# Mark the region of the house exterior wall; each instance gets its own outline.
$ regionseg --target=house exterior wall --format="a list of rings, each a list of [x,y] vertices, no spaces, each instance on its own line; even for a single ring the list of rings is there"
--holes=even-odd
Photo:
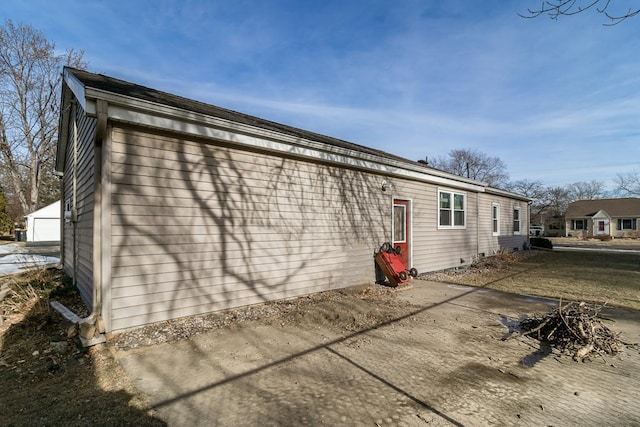
[[[623,217],[612,217],[610,224],[611,235],[614,237],[627,238],[636,238],[640,237],[640,217],[630,216]],[[635,220],[635,229],[622,229],[618,228],[620,220]],[[633,221],[631,225],[633,226]]]
[[[414,194],[415,207],[414,216],[414,264],[419,272],[434,271],[455,267],[472,262],[477,249],[476,222],[476,201],[477,194],[473,192],[456,190],[454,188],[414,182],[410,184],[406,190],[408,194]],[[466,218],[464,229],[438,229],[438,189],[446,191],[452,190],[464,194],[466,203],[465,210]]]
[[[115,330],[168,319],[300,295],[373,281],[373,250],[390,235],[391,196],[380,191],[381,176],[256,152],[249,152],[193,139],[178,139],[133,128],[114,128],[111,137],[111,313],[110,326]]]
[[[528,239],[529,211],[527,202],[516,200],[510,198],[489,193],[482,193],[478,195],[478,254],[483,254],[486,256],[493,255],[502,251],[507,251],[522,250]],[[493,206],[498,206],[498,233],[493,233]],[[518,208],[520,213],[520,232],[514,231],[514,209]]]
[[[157,133],[140,128],[119,125],[112,130],[110,138],[110,262],[107,323],[111,331],[164,320],[372,282],[375,278],[373,254],[381,243],[391,239],[391,213],[393,197],[412,201],[412,266],[421,271],[434,271],[471,263],[480,252],[492,253],[490,248],[521,248],[528,234],[493,239],[492,247],[480,248],[479,239],[491,233],[490,200],[501,200],[503,216],[511,215],[514,202],[507,198],[493,197],[466,191],[466,228],[450,230],[438,229],[438,189],[448,188],[416,181],[392,178],[393,190],[386,192],[381,191],[381,181],[390,179],[373,173],[265,153],[242,150],[220,143]],[[526,202],[521,202],[521,228],[528,224]],[[512,231],[512,220],[502,219],[501,226]],[[489,205],[488,221],[485,213],[487,201]]]
[[[93,139],[95,134],[96,124],[95,119],[87,117],[80,108],[74,106],[72,116],[77,126],[77,150],[74,150],[74,132],[69,132],[64,162],[64,166],[62,203],[77,210],[77,222],[63,219],[63,253],[64,271],[70,276],[75,277],[76,284],[85,303],[92,307],[93,272],[93,222],[94,200],[94,160]]]
[[[108,325],[111,331],[164,320],[372,282],[375,278],[373,252],[391,237],[393,198],[412,200],[412,266],[421,271],[433,271],[471,263],[479,251],[478,236],[490,233],[490,220],[478,227],[480,200],[477,193],[466,190],[466,228],[450,230],[438,229],[438,189],[448,188],[407,179],[390,178],[374,173],[261,152],[243,150],[224,143],[174,135],[115,123],[109,139],[110,165],[110,272]],[[521,247],[527,236],[526,202],[522,202],[522,235],[494,243],[508,248]],[[384,193],[381,188],[382,180],[391,180],[393,187]],[[504,216],[509,213],[508,198],[504,198]]]
[[[583,217],[567,217],[565,220],[566,237],[592,237],[593,226],[593,222],[591,218]],[[574,226],[574,220],[581,220],[587,222],[583,229],[576,229]]]

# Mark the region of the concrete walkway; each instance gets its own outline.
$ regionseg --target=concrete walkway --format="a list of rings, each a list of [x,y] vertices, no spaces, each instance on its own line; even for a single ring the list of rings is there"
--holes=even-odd
[[[637,348],[625,350],[621,355],[580,363],[540,347],[533,340],[522,338],[501,340],[519,315],[548,311],[555,301],[512,295],[482,289],[415,280],[412,288],[400,293],[400,298],[411,306],[410,313],[372,329],[343,335],[320,328],[283,327],[275,325],[251,325],[219,330],[176,343],[118,352],[117,357],[137,386],[149,396],[158,416],[172,426],[223,425],[335,425],[476,426],[497,425],[548,426],[590,425],[595,426],[640,425],[640,353]],[[616,321],[610,326],[621,333],[628,342],[640,342],[640,312],[626,310],[613,310],[604,314]]]

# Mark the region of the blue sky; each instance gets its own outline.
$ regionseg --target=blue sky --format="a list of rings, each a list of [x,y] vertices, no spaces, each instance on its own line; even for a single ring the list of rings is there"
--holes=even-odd
[[[37,27],[60,49],[84,50],[89,70],[382,150],[415,160],[446,155],[451,149],[470,148],[504,160],[512,180],[539,180],[550,186],[598,179],[612,189],[615,175],[640,170],[640,16],[613,27],[602,27],[606,17],[592,12],[554,21],[545,16],[535,19],[523,19],[516,15],[540,4],[539,0],[504,1],[358,0],[205,1],[67,0],[45,1],[3,0],[0,4],[0,16]],[[614,0],[614,5],[624,9],[634,5],[632,0]]]

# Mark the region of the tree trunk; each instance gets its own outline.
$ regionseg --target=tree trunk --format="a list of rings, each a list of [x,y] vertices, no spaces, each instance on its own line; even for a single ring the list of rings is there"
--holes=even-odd
[[[31,212],[38,208],[38,204],[39,194],[40,172],[40,162],[34,154],[31,161],[30,180],[30,209],[26,212]]]
[[[8,173],[13,191],[19,202],[21,207],[25,213],[30,212],[29,207],[22,184],[22,181],[17,171],[17,169],[11,148],[6,135],[6,130],[3,116],[0,113],[0,151],[2,154],[5,165],[5,171]]]

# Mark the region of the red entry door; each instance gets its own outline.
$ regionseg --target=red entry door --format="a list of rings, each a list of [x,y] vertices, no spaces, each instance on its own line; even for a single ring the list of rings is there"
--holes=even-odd
[[[409,200],[395,199],[393,201],[393,210],[392,214],[393,230],[392,229],[393,236],[392,243],[394,248],[400,247],[400,257],[406,269],[412,267],[409,265],[410,257],[410,220],[410,208],[411,204]]]

